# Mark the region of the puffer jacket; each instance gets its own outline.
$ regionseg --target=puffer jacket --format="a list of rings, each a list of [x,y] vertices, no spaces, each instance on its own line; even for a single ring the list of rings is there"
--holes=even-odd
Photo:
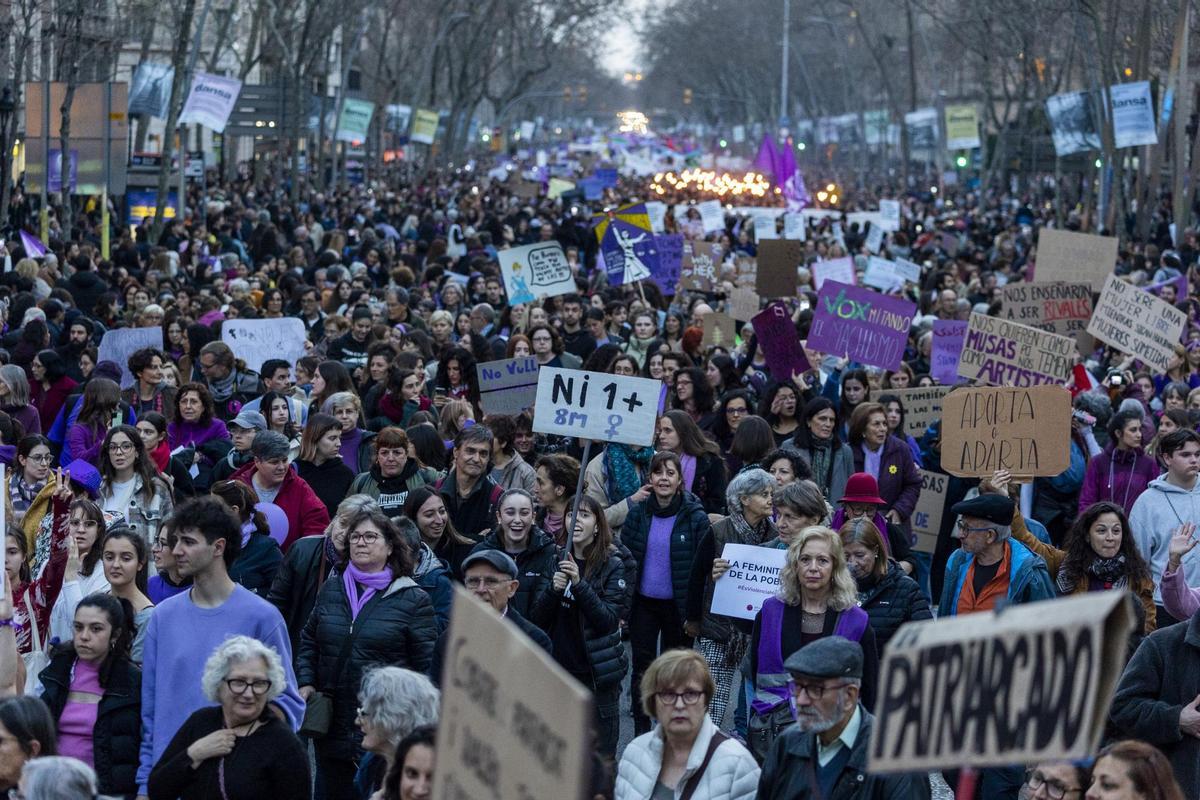
[[[620,685],[629,666],[625,648],[621,640],[620,627],[622,609],[628,610],[625,600],[626,590],[625,565],[614,547],[609,553],[604,564],[590,576],[581,578],[578,585],[571,587],[571,597],[554,590],[552,582],[543,587],[533,601],[529,619],[547,632],[553,631],[561,615],[568,615],[582,626],[582,635],[588,663],[591,667],[594,687],[598,690]],[[566,560],[566,550],[555,552],[555,561]]]
[[[858,581],[859,595],[859,605],[868,615],[870,625],[875,634],[877,650],[881,655],[886,644],[902,624],[911,621],[932,619],[929,602],[917,583],[903,571],[895,561],[889,561],[887,574],[877,580],[873,578]]]
[[[707,514],[698,498],[689,492],[681,491],[672,505],[679,504],[670,539],[670,569],[674,599],[682,619],[686,619],[686,608],[691,568],[701,541],[711,528]],[[641,570],[645,562],[648,540],[652,518],[656,513],[661,515],[665,510],[659,509],[656,498],[653,494],[644,501],[633,504],[624,522],[621,537],[622,542],[627,546],[637,563],[638,569],[630,581],[636,594],[640,586]]]
[[[333,698],[333,716],[328,735],[315,743],[320,756],[338,760],[356,760],[361,754],[361,732],[355,722],[358,692],[363,674],[368,667],[379,664],[404,667],[424,674],[429,668],[438,634],[436,618],[429,596],[409,577],[396,578],[384,592],[374,594],[353,621],[341,574],[334,573],[322,586],[312,613],[302,631],[296,669],[298,686],[312,686]],[[343,665],[341,656],[347,645],[350,649]]]
[[[136,779],[141,743],[141,672],[131,661],[123,660],[113,666],[97,709],[97,716],[93,734],[93,757],[101,794],[133,798],[138,788]],[[57,724],[65,707],[70,690],[71,676],[76,658],[74,652],[66,651],[55,656],[39,676],[43,686],[42,699]]]
[[[294,660],[299,658],[300,634],[311,614],[322,584],[333,570],[334,565],[328,557],[322,563],[322,555],[325,551],[326,535],[306,536],[293,544],[280,565],[266,597],[281,613],[287,626]]]
[[[723,742],[717,747],[692,796],[693,800],[754,800],[758,793],[760,770],[753,756],[741,743],[732,738]],[[626,748],[619,763],[614,800],[645,800],[653,795],[662,765],[664,742],[660,727],[634,739]],[[702,725],[688,758],[687,767],[672,796],[677,800],[681,797],[683,786],[699,768],[718,729],[706,714]]]
[[[430,597],[437,620],[439,634],[448,627],[453,595],[453,584],[449,571],[428,545],[421,541],[414,568],[413,577],[417,583]]]
[[[508,553],[517,564],[519,585],[516,593],[509,601],[510,607],[515,608],[524,618],[531,619],[530,611],[536,598],[549,587],[561,555],[552,538],[538,527],[533,527],[530,534],[528,547],[520,553]],[[504,550],[498,531],[494,531],[472,548],[471,553],[487,550]]]

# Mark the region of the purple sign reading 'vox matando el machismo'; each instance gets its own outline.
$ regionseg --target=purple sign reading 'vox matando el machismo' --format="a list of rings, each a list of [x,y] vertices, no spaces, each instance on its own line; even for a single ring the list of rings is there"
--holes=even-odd
[[[913,303],[866,289],[833,281],[825,281],[819,293],[807,344],[812,349],[834,355],[847,357],[854,361],[887,370],[897,370],[903,358],[909,330],[917,309]]]

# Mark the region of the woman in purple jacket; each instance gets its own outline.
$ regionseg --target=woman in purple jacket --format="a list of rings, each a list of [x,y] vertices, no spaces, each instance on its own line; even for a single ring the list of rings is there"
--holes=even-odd
[[[885,407],[877,403],[862,403],[853,410],[849,426],[849,441],[854,458],[855,472],[865,472],[876,478],[880,498],[886,502],[880,510],[888,521],[903,528],[906,533],[910,533],[910,518],[915,508],[921,489],[922,479],[909,446],[897,437],[889,434]]]
[[[1102,452],[1091,459],[1086,471],[1079,497],[1079,511],[1099,501],[1109,501],[1120,506],[1128,514],[1137,498],[1160,473],[1156,462],[1142,450],[1142,434],[1143,418],[1138,412],[1126,411],[1113,415],[1107,427],[1109,442]]]

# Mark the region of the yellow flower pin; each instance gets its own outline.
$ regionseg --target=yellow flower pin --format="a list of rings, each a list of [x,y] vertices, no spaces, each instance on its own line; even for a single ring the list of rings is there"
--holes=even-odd
[[[890,466],[889,467],[889,473],[893,475],[897,473],[898,469],[896,465],[892,465]]]

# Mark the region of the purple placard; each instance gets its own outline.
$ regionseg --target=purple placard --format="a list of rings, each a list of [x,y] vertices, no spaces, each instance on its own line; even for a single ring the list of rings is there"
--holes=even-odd
[[[797,330],[786,305],[778,301],[772,303],[752,318],[751,322],[768,366],[774,379],[778,382],[783,382],[791,378],[792,374],[802,374],[810,370],[811,366],[804,352]]]
[[[659,259],[655,235],[651,232],[624,221],[618,217],[611,220],[601,242],[601,248],[610,286],[634,282],[650,277],[657,268]]]
[[[820,290],[807,344],[809,348],[836,356],[844,356],[854,361],[887,370],[896,370],[903,359],[910,327],[917,310],[916,304],[894,297],[890,297],[868,289],[827,280]]]
[[[968,325],[968,321],[952,320],[935,320],[933,324],[933,334],[931,356],[931,375],[939,384],[952,385],[960,382],[958,375],[958,365]]]
[[[656,241],[659,260],[657,269],[653,270],[652,278],[665,296],[673,296],[680,277],[683,254],[684,238],[681,234],[656,235]]]

